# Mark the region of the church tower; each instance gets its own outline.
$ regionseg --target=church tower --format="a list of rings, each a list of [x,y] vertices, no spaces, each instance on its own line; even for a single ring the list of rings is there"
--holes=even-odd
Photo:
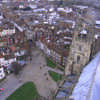
[[[88,19],[84,18],[86,19],[82,18],[78,18],[80,19],[77,19],[76,24],[74,31],[74,33],[71,48],[70,46],[70,51],[69,55],[65,69],[65,75],[75,74],[79,75],[85,65],[88,63],[91,51],[91,46],[93,41],[94,35],[94,22],[91,22],[93,21]]]

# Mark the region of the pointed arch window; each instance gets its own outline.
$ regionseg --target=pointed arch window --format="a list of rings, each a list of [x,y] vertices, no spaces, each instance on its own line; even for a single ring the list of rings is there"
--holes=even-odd
[[[80,60],[80,56],[77,56],[77,64],[79,64]]]

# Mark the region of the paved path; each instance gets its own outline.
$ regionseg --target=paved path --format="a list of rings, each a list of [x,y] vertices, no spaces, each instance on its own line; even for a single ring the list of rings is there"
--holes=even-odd
[[[50,94],[52,89],[53,90],[56,90],[57,88],[57,86],[56,81],[55,83],[49,75],[47,71],[46,69],[45,71],[45,68],[40,69],[41,64],[42,65],[46,65],[45,57],[41,55],[43,54],[39,51],[40,50],[35,49],[33,51],[33,56],[31,64],[30,62],[28,62],[29,64],[22,70],[21,74],[16,77],[15,75],[11,74],[8,76],[7,77],[5,80],[0,83],[0,87],[4,88],[4,91],[2,92],[0,92],[0,100],[4,100],[13,92],[20,86],[24,83],[28,81],[33,81],[36,86],[38,93],[42,96],[47,98]],[[46,76],[43,74],[47,73],[47,75]],[[48,81],[47,79],[48,76]]]
[[[41,66],[46,65],[45,57],[41,55],[43,54],[39,51],[34,51],[36,52],[33,52],[34,57],[33,58],[32,63],[29,67],[26,67],[28,68],[24,70],[28,70],[26,71],[28,72],[24,71],[25,72],[24,75],[23,73],[24,77],[22,81],[28,81],[32,80],[35,84],[37,88],[38,92],[41,96],[48,97],[50,95],[51,89],[54,90],[56,90],[57,86],[56,82],[52,80],[52,79],[49,75],[47,71],[47,69],[46,71],[44,66],[41,70],[40,67]],[[47,73],[47,75],[46,76],[43,74]],[[48,76],[48,81],[47,79]],[[32,68],[31,66],[32,65]]]
[[[58,69],[55,69],[47,66],[47,67],[44,68],[48,71],[52,71],[62,75],[64,75],[64,72]]]
[[[8,76],[7,77],[4,81],[3,80],[0,84],[0,88],[1,87],[5,89],[1,92],[0,93],[0,100],[4,100],[13,92],[20,86],[24,83],[18,81],[20,80],[15,76],[12,74]]]

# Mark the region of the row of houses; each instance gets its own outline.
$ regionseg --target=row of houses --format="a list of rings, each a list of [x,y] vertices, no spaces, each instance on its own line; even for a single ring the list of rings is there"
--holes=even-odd
[[[10,66],[12,62],[17,62],[21,64],[24,63],[20,61],[24,59],[21,58],[26,54],[27,48],[27,41],[25,37],[24,38],[24,33],[21,31],[19,29],[16,25],[8,20],[3,19],[2,22],[1,28],[0,26],[1,31],[0,31],[2,34],[0,37],[0,79],[3,79],[6,75],[4,70],[6,70],[4,69],[9,67],[7,66]],[[6,29],[5,27],[6,25]]]
[[[60,43],[57,47],[56,42],[54,43],[52,40],[44,38],[43,40],[43,38],[39,38],[38,42],[37,40],[36,42],[36,46],[41,49],[44,53],[56,63],[64,66],[66,65],[68,53],[69,53],[69,49],[65,50],[64,45],[64,43]]]

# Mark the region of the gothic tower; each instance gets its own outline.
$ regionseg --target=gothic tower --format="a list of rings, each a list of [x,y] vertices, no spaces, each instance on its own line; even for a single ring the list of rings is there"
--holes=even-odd
[[[79,18],[78,20],[77,18],[76,25],[74,31],[74,33],[71,48],[70,46],[70,51],[68,59],[65,70],[65,75],[69,75],[73,73],[74,74],[75,74],[79,75],[85,65],[88,63],[91,51],[91,46],[93,41],[94,35],[94,22],[92,22],[92,20],[84,18]]]

